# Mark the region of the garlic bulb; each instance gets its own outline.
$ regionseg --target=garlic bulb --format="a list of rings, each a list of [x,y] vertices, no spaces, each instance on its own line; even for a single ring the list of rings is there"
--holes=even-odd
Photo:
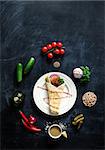
[[[82,69],[78,68],[75,68],[73,71],[73,73],[74,77],[79,79],[82,78],[83,74],[83,73]]]

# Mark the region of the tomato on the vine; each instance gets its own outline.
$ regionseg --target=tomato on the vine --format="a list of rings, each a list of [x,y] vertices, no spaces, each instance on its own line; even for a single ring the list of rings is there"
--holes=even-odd
[[[52,49],[52,45],[50,44],[47,45],[48,50]]]
[[[57,45],[57,43],[56,42],[52,42],[52,46],[54,49]]]
[[[65,50],[64,49],[60,49],[60,53],[62,56],[65,52]]]
[[[47,56],[49,59],[53,58],[53,53],[50,52],[50,54],[49,52]]]
[[[45,45],[43,48],[42,46],[42,52],[45,53],[49,50],[48,49]]]
[[[57,55],[60,54],[60,50],[59,49],[56,49],[53,51],[55,55],[56,53]]]
[[[62,42],[57,42],[57,46],[60,48],[63,46]]]

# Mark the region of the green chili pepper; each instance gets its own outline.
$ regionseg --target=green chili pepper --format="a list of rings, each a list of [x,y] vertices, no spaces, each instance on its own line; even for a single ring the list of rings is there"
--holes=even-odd
[[[32,69],[35,63],[35,58],[33,57],[31,57],[27,63],[24,69],[24,74],[25,74],[29,73]]]
[[[18,63],[17,66],[17,82],[21,82],[22,80],[23,67],[24,66],[20,63]]]

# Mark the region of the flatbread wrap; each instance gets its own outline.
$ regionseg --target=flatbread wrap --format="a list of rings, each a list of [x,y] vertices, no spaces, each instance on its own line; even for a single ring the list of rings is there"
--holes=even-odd
[[[48,95],[48,99],[49,109],[51,113],[55,115],[59,114],[60,104],[62,96],[63,98],[63,93],[65,86],[64,80],[59,77],[60,76],[53,74],[55,75],[51,75],[50,77],[47,76],[45,80],[46,84],[47,91]]]

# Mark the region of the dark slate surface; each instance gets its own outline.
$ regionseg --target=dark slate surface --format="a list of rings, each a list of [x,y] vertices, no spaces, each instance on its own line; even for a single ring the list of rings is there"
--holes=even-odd
[[[103,69],[104,59],[104,2],[65,2],[1,2],[1,21],[0,19],[1,27],[1,56],[0,60],[1,66],[1,131],[1,147],[5,149],[41,149],[39,148],[45,149],[49,148],[50,149],[104,149],[104,81],[104,73]],[[24,129],[19,121],[18,115],[10,106],[9,98],[15,90],[20,90],[24,92],[26,96],[24,105],[22,110],[28,115],[31,113],[39,118],[38,125],[42,127],[44,126],[45,121],[54,121],[54,119],[47,116],[41,113],[35,106],[33,102],[32,95],[32,91],[34,84],[40,76],[47,72],[52,71],[60,71],[65,73],[71,77],[72,69],[80,65],[88,65],[91,69],[92,73],[91,82],[85,86],[81,86],[77,83],[75,83],[77,87],[78,93],[78,97],[75,106],[68,113],[61,117],[56,119],[62,121],[66,123],[70,122],[71,117],[74,112],[80,112],[84,113],[85,117],[85,124],[81,129],[79,133],[75,133],[71,127],[68,128],[69,137],[67,141],[63,138],[62,138],[55,142],[50,140],[44,132],[41,134],[32,134],[28,132]],[[61,60],[62,64],[60,69],[55,69],[52,67],[52,63],[46,61],[46,58],[41,56],[40,53],[41,46],[46,43],[55,40],[63,42],[66,48],[66,52],[65,56]],[[16,64],[21,60],[24,64],[30,56],[34,56],[37,58],[37,62],[32,71],[23,81],[18,87],[15,83],[15,70]],[[83,93],[90,90],[93,91],[97,94],[98,100],[96,105],[90,109],[86,109],[83,105],[81,101],[81,97]]]

